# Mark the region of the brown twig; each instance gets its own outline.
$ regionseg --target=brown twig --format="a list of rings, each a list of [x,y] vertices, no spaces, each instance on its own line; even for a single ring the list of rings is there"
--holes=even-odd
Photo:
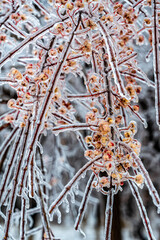
[[[101,159],[101,155],[100,157],[98,157],[86,163],[74,176],[64,188],[58,197],[51,205],[49,211],[50,215],[52,213],[56,206],[59,206],[61,204],[62,200],[69,191],[74,184],[84,173],[84,172],[88,170],[93,163]]]
[[[42,190],[40,184],[40,182],[37,176],[36,178],[38,189],[39,200],[41,208],[41,218],[43,219],[45,231],[47,239],[52,240],[51,236],[52,237],[54,237],[54,236],[50,228],[49,223],[48,217],[45,209],[45,204],[44,199],[42,194]]]
[[[132,148],[127,145],[127,144],[123,142],[119,142],[119,146],[120,146],[124,149],[129,153],[131,154],[135,162],[138,166],[144,177],[146,184],[146,185],[153,200],[153,202],[158,209],[159,212],[160,210],[160,199],[158,193],[153,184],[146,169],[145,168],[141,160],[132,149]]]
[[[19,130],[17,133],[17,138],[13,146],[12,153],[10,156],[8,163],[8,164],[3,175],[2,184],[2,186],[0,190],[0,203],[2,199],[2,198],[5,188],[8,183],[11,176],[11,173],[15,164],[16,158],[20,147],[21,141],[20,143],[23,132],[24,128],[20,129]]]
[[[110,240],[111,238],[111,228],[112,224],[113,210],[114,194],[114,190],[111,188],[107,197],[106,209],[105,214],[105,240]]]
[[[84,216],[84,213],[89,199],[92,189],[92,184],[94,180],[95,176],[93,172],[92,175],[91,175],[89,180],[88,181],[83,197],[82,202],[81,200],[81,204],[79,208],[77,217],[75,223],[75,227],[74,225],[75,230],[78,230],[79,229]]]
[[[13,207],[14,208],[17,195],[16,194],[18,186],[18,182],[21,171],[20,171],[23,161],[23,156],[25,152],[26,148],[27,147],[25,143],[26,143],[28,137],[30,124],[30,120],[29,119],[27,124],[22,142],[22,147],[20,156],[19,161],[17,165],[16,172],[16,174],[13,180],[13,186],[11,190],[10,197],[7,209],[7,215],[5,223],[5,235],[3,239],[6,240],[8,239],[8,236],[11,223],[11,219],[13,211]]]
[[[147,233],[149,238],[147,239],[154,240],[155,240],[155,238],[152,232],[152,231],[149,219],[147,215],[146,209],[145,208],[143,204],[143,201],[139,193],[137,186],[130,180],[128,182],[132,192],[133,196],[134,196],[138,206],[139,206],[140,215],[142,216],[142,220]]]
[[[152,33],[153,49],[153,61],[154,67],[155,85],[155,97],[156,115],[157,123],[160,127],[160,67],[159,60],[160,62],[159,55],[159,40],[158,23],[157,6],[156,0],[153,0],[153,29]]]

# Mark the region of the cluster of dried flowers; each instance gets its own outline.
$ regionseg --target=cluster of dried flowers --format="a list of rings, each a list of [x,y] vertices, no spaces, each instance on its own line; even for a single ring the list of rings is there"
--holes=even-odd
[[[139,157],[141,145],[135,138],[136,128],[136,122],[131,120],[131,115],[136,116],[146,127],[146,121],[139,115],[138,96],[141,91],[141,82],[155,89],[157,117],[157,123],[160,124],[160,87],[159,64],[159,45],[158,27],[160,14],[156,1],[134,1],[90,0],[50,0],[46,2],[35,0],[2,0],[0,4],[0,50],[1,54],[0,67],[5,67],[8,63],[12,66],[6,76],[1,72],[0,84],[8,84],[17,92],[17,99],[10,99],[8,103],[9,111],[0,117],[1,125],[1,131],[10,125],[12,130],[4,141],[0,149],[0,168],[2,173],[0,188],[0,206],[6,206],[5,215],[1,210],[1,215],[4,219],[3,240],[14,238],[10,235],[10,228],[15,216],[15,205],[17,197],[21,197],[20,228],[20,239],[26,239],[29,234],[26,229],[26,224],[30,213],[29,198],[35,199],[42,218],[42,227],[34,229],[30,234],[42,229],[42,239],[55,239],[50,227],[50,216],[55,212],[59,212],[58,208],[68,194],[73,194],[73,188],[88,169],[91,173],[75,224],[75,229],[80,231],[80,226],[92,188],[107,195],[105,239],[109,240],[111,235],[112,213],[114,196],[122,187],[125,181],[127,181],[136,200],[149,239],[155,240],[149,220],[137,187],[146,184],[155,205],[160,212],[160,199],[144,166]],[[40,139],[42,135],[49,131],[56,135],[67,130],[76,132],[77,137],[84,149],[84,154],[87,163],[75,174],[56,199],[51,203],[46,195],[50,186],[46,182]],[[135,44],[140,46],[146,43],[150,46],[146,59],[153,55],[155,82],[150,81],[137,62],[138,53],[134,48]],[[68,80],[72,76],[77,81],[83,80],[85,88],[85,94],[69,88]],[[76,116],[80,104],[83,110],[79,113],[85,121],[81,123]],[[83,138],[80,130],[87,130],[89,135]],[[41,165],[37,159],[37,148],[40,149]],[[89,67],[84,71],[85,62]]]

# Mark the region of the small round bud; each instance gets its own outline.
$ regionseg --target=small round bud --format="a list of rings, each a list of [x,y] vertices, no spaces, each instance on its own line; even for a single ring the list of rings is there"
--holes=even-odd
[[[15,100],[14,99],[10,99],[7,104],[9,108],[13,108],[15,104]]]
[[[137,184],[142,184],[144,181],[144,179],[142,175],[141,174],[138,174],[137,176],[136,174],[135,181]]]

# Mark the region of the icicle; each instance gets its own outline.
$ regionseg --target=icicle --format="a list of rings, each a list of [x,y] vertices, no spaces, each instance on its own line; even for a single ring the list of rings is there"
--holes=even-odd
[[[75,201],[75,197],[72,187],[69,193],[71,200],[71,201],[74,205]]]
[[[40,142],[38,140],[37,142],[37,146],[38,146],[40,150],[40,154],[44,155],[43,154],[43,148]]]
[[[54,212],[53,210],[49,217],[50,222],[53,222],[55,210],[54,208]]]
[[[79,186],[78,181],[73,187],[73,189],[75,193],[75,195],[78,195],[79,193]]]
[[[67,196],[66,196],[63,201],[66,211],[66,213],[69,213],[70,207],[69,202],[67,198]]]
[[[148,126],[148,124],[146,120],[144,119],[143,118],[144,123],[143,121],[144,127],[145,128],[149,127]]]
[[[86,238],[86,234],[83,232],[81,228],[78,229],[78,230],[82,236],[84,240]]]
[[[58,207],[55,209],[55,212],[57,216],[57,220],[58,224],[61,224],[61,212]]]
[[[13,218],[13,222],[16,227],[19,227],[19,219],[22,212],[23,211],[19,211],[18,209],[15,209],[16,213],[17,211],[19,215]]]
[[[155,2],[157,1],[155,0],[152,1],[152,5],[153,23],[152,37],[153,41],[152,43],[153,51],[153,64],[154,68],[155,86],[155,99],[156,117],[157,124],[159,127],[160,130],[160,65],[159,60],[160,62],[159,51],[159,35],[158,22],[159,20],[157,6],[159,3]]]
[[[136,185],[130,181],[128,181],[130,187],[133,195],[134,196],[138,206],[142,220],[148,236],[148,239],[152,240],[156,240],[153,234],[149,219],[147,215],[147,213],[145,207],[144,207],[142,199],[139,193],[138,189]]]
[[[116,57],[116,55],[114,51],[114,47],[112,41],[108,32],[105,27],[100,20],[97,23],[99,24],[101,33],[102,33],[104,39],[106,44],[108,56],[112,71],[114,76],[114,80],[117,85],[120,95],[126,97],[128,99],[129,97],[124,86],[121,76],[119,71],[117,62]]]
[[[7,160],[7,165],[5,169],[1,183],[0,190],[0,203],[2,200],[3,196],[5,193],[5,189],[8,184],[9,181],[12,173],[13,167],[15,166],[16,162],[15,162],[17,158],[19,150],[20,144],[20,140],[22,136],[23,129],[22,129],[17,132],[16,140],[13,145],[13,147],[9,155],[10,155],[8,161]]]
[[[29,199],[26,193],[24,192],[26,191],[23,191],[21,196],[25,199],[26,203],[25,202],[26,206],[26,209],[29,209],[30,207]]]
[[[29,228],[33,228],[32,227],[34,223],[33,219],[28,213],[27,217],[29,224]]]
[[[51,214],[53,210],[54,210],[57,205],[61,204],[62,201],[73,185],[81,178],[82,174],[88,170],[93,163],[101,159],[102,156],[98,156],[98,157],[88,162],[80,169],[79,170],[68,183],[61,192],[57,198],[51,205],[49,211],[50,215]]]
[[[86,174],[86,172],[84,172],[81,177],[84,178],[85,178]]]

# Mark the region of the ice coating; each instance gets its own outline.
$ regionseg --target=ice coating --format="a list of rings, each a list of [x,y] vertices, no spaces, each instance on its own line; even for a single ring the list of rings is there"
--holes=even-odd
[[[147,127],[147,123],[139,106],[138,100],[141,90],[143,95],[142,83],[149,87],[155,88],[157,120],[158,125],[159,105],[159,72],[158,23],[159,9],[157,8],[158,2],[152,1],[152,7],[153,19],[150,12],[151,7],[149,2],[116,2],[99,0],[95,1],[50,1],[43,4],[41,0],[19,1],[0,1],[0,64],[1,70],[0,85],[7,84],[16,92],[16,97],[9,100],[7,106],[10,110],[0,117],[0,130],[6,132],[0,150],[0,168],[2,175],[0,189],[0,202],[6,209],[6,214],[0,213],[6,223],[3,231],[5,240],[10,238],[10,227],[14,220],[20,220],[20,235],[22,239],[41,231],[44,238],[53,239],[54,235],[51,230],[50,221],[54,212],[61,223],[61,203],[68,214],[71,207],[77,204],[76,193],[82,196],[82,200],[75,225],[76,230],[82,231],[80,227],[89,200],[95,204],[95,200],[91,194],[92,188],[108,197],[106,208],[106,226],[105,230],[106,238],[110,239],[113,202],[114,195],[123,190],[123,182],[130,182],[132,193],[136,199],[146,231],[150,239],[154,239],[147,214],[142,203],[142,199],[138,193],[137,186],[142,188],[145,182],[155,205],[160,213],[160,201],[159,196],[139,156],[142,144],[135,137],[137,129],[135,120]],[[151,59],[153,53],[155,83],[150,80],[146,73],[141,67],[140,55],[143,54],[143,47],[148,50],[146,58]],[[40,213],[40,224],[37,228],[27,231],[28,219],[32,219],[32,213]],[[21,211],[15,212],[15,202],[19,197],[21,201]],[[91,178],[87,181],[85,192],[81,190],[81,183],[85,182],[89,174]],[[36,202],[37,207],[31,211],[30,198]],[[53,137],[48,141],[48,145],[44,147],[46,139],[50,137],[50,133]],[[76,190],[80,185],[80,191]],[[0,103],[6,102],[1,99]],[[149,48],[146,43],[151,44]]]

